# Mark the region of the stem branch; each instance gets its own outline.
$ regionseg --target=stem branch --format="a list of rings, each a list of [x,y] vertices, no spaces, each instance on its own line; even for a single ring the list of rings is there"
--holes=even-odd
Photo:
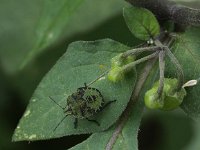
[[[157,46],[152,46],[150,47],[145,47],[137,48],[130,50],[127,51],[123,53],[122,57],[126,57],[130,55],[134,55],[147,51],[156,51],[161,48]]]
[[[116,141],[118,136],[121,132],[129,117],[131,112],[133,109],[134,104],[136,103],[141,92],[142,87],[143,87],[145,82],[157,59],[155,58],[153,59],[148,61],[145,66],[141,73],[141,74],[138,79],[133,92],[131,98],[131,99],[128,105],[127,106],[126,110],[125,110],[120,118],[120,119],[117,124],[117,126],[112,136],[109,140],[106,146],[106,150],[111,150],[113,146]]]
[[[182,87],[182,86],[184,83],[184,73],[182,67],[177,59],[174,55],[170,50],[169,48],[165,48],[167,52],[167,54],[174,65],[175,65],[178,76],[178,82],[177,91],[179,91]]]
[[[159,62],[160,76],[159,83],[159,87],[157,92],[159,97],[160,98],[162,94],[164,86],[164,76],[165,64],[165,60],[164,59],[165,53],[163,49],[161,52],[160,50],[159,57]]]
[[[124,66],[123,65],[123,70],[126,72],[130,70],[137,65],[148,60],[155,58],[157,55],[158,57],[158,53],[159,53],[157,50],[156,52],[147,56],[137,60]]]

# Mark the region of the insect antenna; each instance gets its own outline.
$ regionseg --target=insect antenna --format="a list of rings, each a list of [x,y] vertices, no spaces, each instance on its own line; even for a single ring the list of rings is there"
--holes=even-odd
[[[55,132],[55,131],[58,127],[65,119],[69,114],[68,114],[64,116],[54,129],[53,132]]]
[[[89,86],[104,76],[110,71],[110,69],[106,71],[97,78],[86,85],[87,86]]]
[[[53,98],[49,96],[50,99],[58,106],[62,109],[65,110],[65,108],[64,108],[56,102]]]

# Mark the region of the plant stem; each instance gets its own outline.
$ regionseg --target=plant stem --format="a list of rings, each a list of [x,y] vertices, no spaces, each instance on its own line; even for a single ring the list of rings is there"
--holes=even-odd
[[[157,92],[160,99],[161,95],[162,97],[162,94],[164,86],[164,77],[165,65],[165,61],[164,56],[165,58],[165,54],[164,50],[163,50],[159,52],[159,68],[160,72],[159,87]]]
[[[122,67],[122,70],[123,68],[124,72],[127,72],[133,68],[137,65],[148,60],[155,58],[157,55],[158,57],[158,53],[160,52],[157,51],[155,52],[154,53],[142,58],[137,60]]]
[[[156,51],[161,48],[157,46],[150,46],[152,47],[147,47],[137,48],[130,50],[127,51],[123,53],[122,57],[126,57],[130,55],[137,55],[135,54],[141,53],[147,51]]]
[[[175,66],[177,70],[176,69],[178,76],[178,85],[176,90],[179,91],[182,87],[182,86],[184,83],[184,75],[182,67],[179,62],[174,55],[170,50],[169,48],[165,48],[165,49],[167,52],[167,54],[170,59]]]
[[[150,73],[157,59],[155,58],[153,59],[148,61],[145,66],[141,73],[141,74],[138,79],[133,92],[129,104],[128,104],[126,109],[123,113],[118,122],[115,130],[112,136],[109,140],[106,146],[106,150],[111,150],[113,146],[116,141],[118,136],[121,132],[124,126],[128,120],[129,117],[131,112],[133,109],[134,104],[136,103],[138,99],[140,94],[141,94],[142,87],[144,86],[145,82],[148,77],[149,73]]]

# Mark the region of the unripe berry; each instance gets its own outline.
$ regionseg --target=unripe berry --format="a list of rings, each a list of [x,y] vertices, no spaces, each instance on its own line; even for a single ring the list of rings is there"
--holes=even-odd
[[[183,100],[186,95],[186,92],[184,88],[183,87],[180,91],[176,91],[178,83],[178,80],[176,79],[171,79],[165,78],[164,83],[164,87],[162,95],[159,97],[157,92],[158,90],[159,85],[159,81],[158,81],[153,85],[152,89],[148,90],[145,94],[145,98],[144,99],[146,107],[150,108],[151,109],[171,110],[176,109],[181,104]]]
[[[122,80],[124,77],[124,73],[122,69],[122,67],[116,67],[118,66],[114,67],[111,71],[109,71],[108,75],[108,79],[113,82],[117,82]]]

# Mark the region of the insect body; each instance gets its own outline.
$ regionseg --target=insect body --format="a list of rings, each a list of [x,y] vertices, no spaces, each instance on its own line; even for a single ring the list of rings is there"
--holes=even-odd
[[[89,87],[88,88],[85,84],[85,87],[82,87],[78,88],[76,92],[71,95],[67,98],[67,105],[68,107],[67,112],[71,113],[75,118],[81,118],[79,119],[87,118],[94,115],[96,112],[100,111],[100,109],[103,105],[104,104],[104,100],[102,95],[98,89]]]
[[[96,123],[97,125],[101,125],[95,120],[92,120],[88,118],[91,117],[95,115],[97,113],[102,110],[111,103],[116,101],[117,100],[107,102],[106,104],[104,101],[104,99],[101,93],[98,89],[90,87],[88,87],[85,83],[85,86],[83,87],[78,88],[77,91],[69,96],[68,95],[67,102],[67,106],[64,108],[60,106],[57,102],[50,97],[50,99],[54,102],[60,107],[62,108],[65,114],[65,116],[56,127],[54,130],[55,131],[56,129],[60,124],[68,115],[72,115],[75,119],[74,124],[74,128],[77,128],[78,119],[88,119],[86,120]]]

